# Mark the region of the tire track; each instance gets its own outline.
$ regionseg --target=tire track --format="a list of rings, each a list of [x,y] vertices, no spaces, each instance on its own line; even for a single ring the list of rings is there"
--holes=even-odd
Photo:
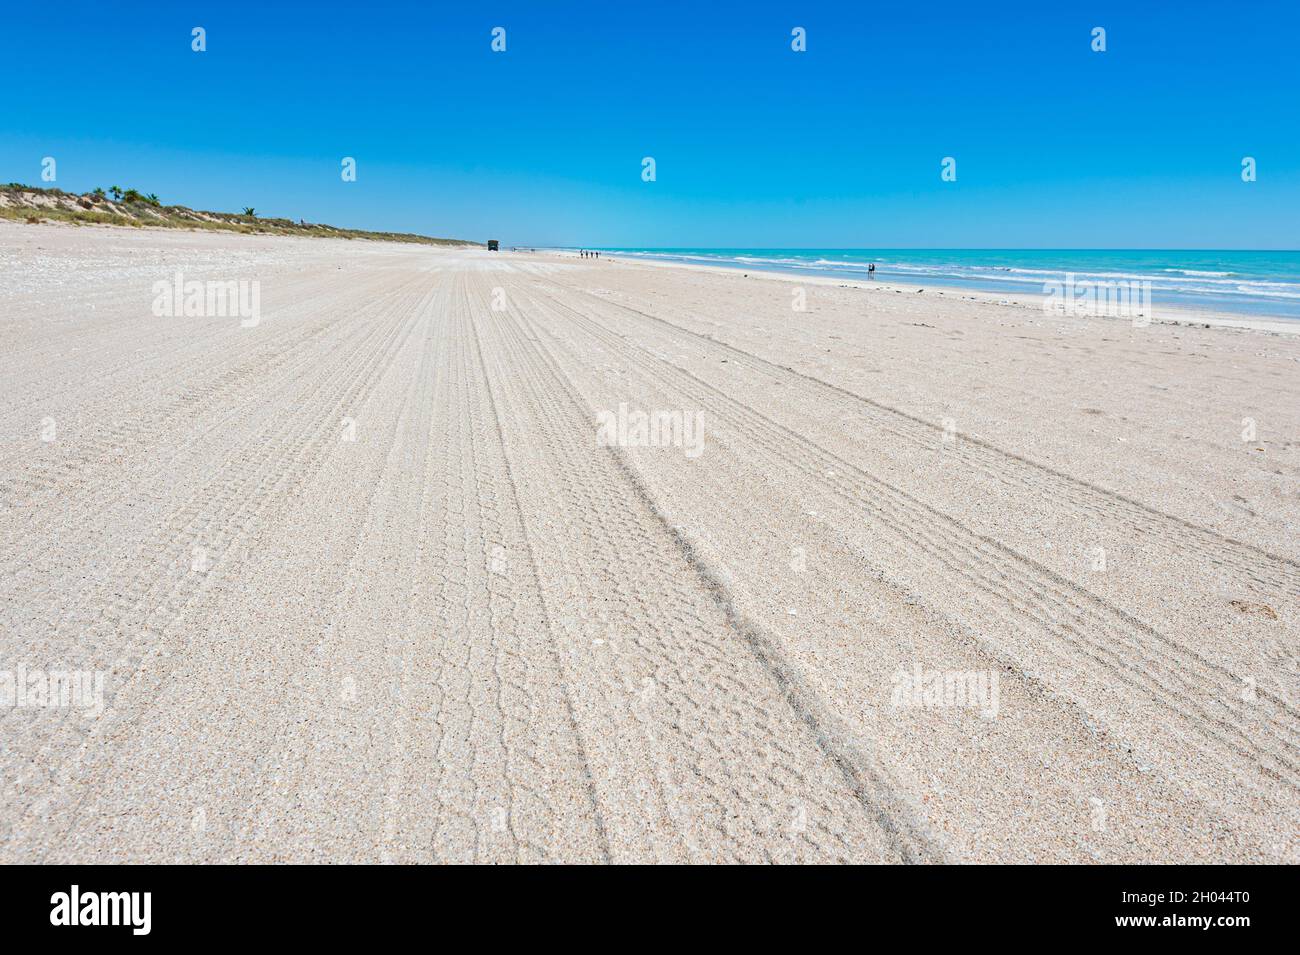
[[[953,452],[966,467],[990,476],[1013,490],[1049,496],[1055,501],[1067,501],[1083,512],[1112,520],[1121,517],[1131,532],[1158,541],[1170,541],[1170,552],[1189,548],[1212,565],[1228,569],[1270,591],[1300,598],[1300,562],[1218,533],[1187,520],[1152,508],[1134,499],[1034,461],[970,435],[965,435]],[[793,381],[820,400],[866,412],[873,425],[886,434],[931,451],[942,438],[943,429],[932,422],[785,365],[779,365],[713,337],[696,332],[640,309],[595,295],[583,289],[557,282],[567,291],[605,307],[614,307],[656,327],[727,355],[749,369]]]
[[[686,853],[712,858],[726,849],[730,837],[704,824],[722,814],[751,813],[760,830],[781,829],[781,817],[800,804],[808,808],[808,829],[795,836],[796,854],[829,852],[842,859],[858,857],[857,837],[830,823],[837,817],[853,827],[870,826],[895,858],[933,858],[935,850],[890,816],[891,828],[880,828],[880,805],[864,805],[863,781],[849,785],[842,765],[826,754],[804,716],[791,709],[788,691],[733,629],[715,594],[628,479],[629,475],[607,450],[594,447],[594,432],[582,399],[539,342],[525,314],[514,312],[489,319],[505,350],[492,378],[524,393],[504,399],[515,408],[504,420],[530,422],[537,430],[526,441],[540,459],[524,471],[541,471],[555,477],[549,497],[561,502],[568,519],[580,526],[583,544],[597,549],[596,567],[565,565],[565,576],[589,580],[588,584],[556,583],[560,593],[607,593],[596,627],[582,626],[588,620],[570,620],[568,641],[576,648],[595,640],[611,646],[612,667],[585,683],[603,689],[595,708],[611,726],[621,725],[632,709],[642,729],[627,729],[613,754],[597,740],[595,758],[612,764],[614,771],[596,781],[606,805],[612,803],[611,840],[618,846],[621,827],[632,827],[657,810],[686,840]],[[611,777],[628,774],[619,757],[650,745],[659,789],[631,808],[611,791]],[[758,774],[733,761],[736,750],[765,754],[769,767]],[[662,769],[686,761],[696,769],[684,779],[667,778]],[[768,837],[762,844],[781,855],[790,849],[784,839]],[[638,840],[654,838],[643,829],[634,829]],[[692,778],[709,783],[702,794]],[[563,623],[564,607],[551,614]],[[844,800],[836,810],[824,800]],[[682,728],[668,737],[666,727]]]
[[[150,706],[151,691],[139,681],[148,674],[150,687],[163,681],[169,664],[164,646],[169,631],[201,588],[211,587],[221,572],[221,557],[252,525],[260,511],[302,482],[319,462],[341,408],[351,407],[363,392],[375,369],[389,362],[415,327],[412,312],[394,308],[384,321],[373,324],[354,350],[333,357],[335,369],[320,378],[316,392],[338,394],[337,400],[300,404],[292,418],[273,420],[254,433],[231,456],[227,467],[184,505],[139,548],[126,573],[106,582],[89,600],[101,609],[80,640],[93,658],[100,646],[117,657],[109,672],[109,704],[104,714],[84,733],[71,714],[59,721],[43,744],[53,749],[68,749],[67,733],[83,735],[73,754],[43,780],[22,779],[17,766],[10,773],[18,781],[6,793],[28,804],[39,797],[36,813],[49,814],[83,773],[92,771],[85,763],[99,764],[97,771],[105,772],[103,743]],[[211,542],[216,559],[207,573],[186,572],[184,556],[196,540]],[[6,800],[2,818],[18,819],[6,842],[18,842],[31,817]],[[26,762],[28,772],[39,769],[32,756],[14,752],[11,757]],[[33,713],[14,709],[1,727]],[[33,639],[37,660],[48,654]],[[125,645],[114,649],[118,636],[130,634]],[[71,623],[80,632],[80,620]]]
[[[972,586],[972,598],[994,611],[1005,624],[1031,637],[1069,646],[1073,654],[1153,701],[1240,770],[1261,774],[1294,792],[1300,785],[1296,762],[1297,716],[1285,702],[1261,689],[1263,720],[1251,720],[1243,707],[1232,709],[1228,702],[1239,698],[1242,682],[1232,674],[1042,566],[987,537],[970,531],[953,519],[729,397],[715,387],[607,329],[561,301],[548,297],[549,306],[639,367],[648,376],[706,408],[715,420],[730,424],[745,443],[763,449],[770,460],[799,476],[793,487],[812,480],[896,532],[903,546],[917,546],[940,562],[948,573]],[[1230,708],[1227,719],[1216,708]],[[1111,644],[1118,636],[1122,653]],[[1264,740],[1254,738],[1262,728]]]

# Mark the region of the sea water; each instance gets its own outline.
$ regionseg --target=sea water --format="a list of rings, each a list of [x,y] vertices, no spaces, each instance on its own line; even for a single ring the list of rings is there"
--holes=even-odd
[[[1053,286],[1071,281],[1077,286],[1092,283],[1148,283],[1155,313],[1163,306],[1300,320],[1300,251],[1079,250],[809,249],[610,248],[601,251],[622,256],[794,274],[836,277],[857,281],[868,279],[867,265],[875,263],[875,280],[927,286],[945,286],[1011,295],[1044,294]]]

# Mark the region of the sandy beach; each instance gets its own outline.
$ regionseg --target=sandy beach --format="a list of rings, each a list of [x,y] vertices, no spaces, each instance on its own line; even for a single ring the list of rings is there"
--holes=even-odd
[[[0,713],[0,862],[1300,862],[1300,337],[1270,329],[1068,316],[951,291],[843,284],[621,261],[370,242],[0,222],[0,488],[0,667],[12,691]],[[258,314],[191,314],[160,287],[247,282]],[[99,675],[103,697],[60,706],[18,693],[20,672],[38,686],[54,672]]]

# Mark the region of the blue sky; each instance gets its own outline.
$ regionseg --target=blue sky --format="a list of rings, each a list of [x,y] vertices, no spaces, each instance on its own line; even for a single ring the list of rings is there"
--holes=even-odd
[[[295,10],[272,3],[108,2],[9,5],[0,68],[6,103],[0,114],[0,179],[40,184],[41,157],[58,159],[58,187],[78,191],[117,183],[198,208],[241,209],[343,225],[528,244],[751,247],[1299,248],[1300,236],[1300,72],[1294,64],[1300,5],[1292,2],[962,3],[585,3],[314,3]],[[357,158],[358,181],[345,184],[338,173],[344,155]],[[1258,160],[1258,182],[1241,182],[1243,156]],[[193,26],[207,29],[207,53],[190,51]],[[807,53],[789,49],[794,26],[807,29]],[[1089,49],[1094,26],[1106,28],[1107,52]],[[657,182],[641,181],[643,156],[656,158]],[[957,182],[940,181],[941,160],[957,160]],[[506,53],[489,48],[494,26],[506,28]]]

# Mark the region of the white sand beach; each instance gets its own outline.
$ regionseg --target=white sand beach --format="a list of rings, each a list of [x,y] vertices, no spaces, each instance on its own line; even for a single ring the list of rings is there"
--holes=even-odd
[[[0,222],[0,487],[0,667],[13,691],[0,711],[0,862],[1300,862],[1300,338],[1274,330],[1066,316],[973,294],[810,281],[622,261],[353,241]],[[154,307],[178,272],[183,282],[256,283],[257,319]],[[101,674],[103,707],[19,700],[18,672]]]

